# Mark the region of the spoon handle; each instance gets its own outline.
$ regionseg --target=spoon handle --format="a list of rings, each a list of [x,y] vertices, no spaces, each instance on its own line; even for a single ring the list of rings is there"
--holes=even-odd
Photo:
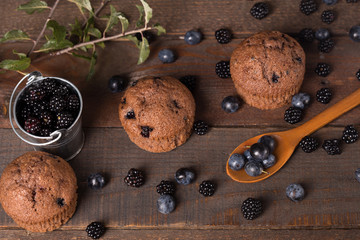
[[[322,112],[308,121],[298,127],[291,130],[295,132],[300,136],[304,137],[312,133],[343,114],[360,104],[360,87],[359,89],[327,109]]]

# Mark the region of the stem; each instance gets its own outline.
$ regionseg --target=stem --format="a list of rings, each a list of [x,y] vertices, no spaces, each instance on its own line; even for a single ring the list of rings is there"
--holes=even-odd
[[[29,56],[33,51],[39,42],[45,31],[47,26],[47,24],[51,19],[56,8],[60,0],[56,0],[56,1],[51,9],[47,19],[40,33],[37,38],[32,47],[28,53],[27,56]]]
[[[112,0],[102,0],[101,4],[98,9],[94,12],[94,15],[97,16],[101,10],[105,7],[107,3],[111,1]]]
[[[105,37],[98,39],[82,43],[75,45],[72,47],[67,48],[56,52],[55,53],[51,53],[51,55],[60,55],[68,52],[79,48],[85,46],[98,43],[101,42],[109,41],[126,36],[131,35],[136,33],[141,32],[148,30],[155,29],[151,27],[145,27],[137,30],[133,30],[125,33],[118,34],[113,36]]]

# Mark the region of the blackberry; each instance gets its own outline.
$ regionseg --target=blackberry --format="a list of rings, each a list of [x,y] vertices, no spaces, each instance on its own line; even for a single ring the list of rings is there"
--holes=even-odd
[[[33,111],[31,106],[25,105],[24,106],[23,105],[19,114],[20,118],[23,118],[21,119],[25,120],[30,116],[31,116]]]
[[[355,129],[353,125],[349,125],[347,126],[346,126],[343,132],[342,139],[344,142],[348,144],[353,143],[358,140],[359,136],[359,134],[357,130]]]
[[[305,42],[313,42],[315,36],[315,32],[311,29],[309,28],[306,28],[302,29],[299,33],[299,37],[300,41]]]
[[[179,79],[181,83],[182,83],[192,92],[193,92],[196,86],[196,77],[192,75],[186,75],[188,76],[184,76]]]
[[[209,181],[203,181],[199,186],[199,193],[206,197],[211,196],[215,193],[215,184],[213,182]]]
[[[153,131],[153,128],[151,128],[148,126],[141,126],[141,135],[146,138],[149,138],[150,132]]]
[[[315,72],[320,76],[325,77],[329,75],[330,73],[330,65],[325,63],[318,63],[316,69],[315,67]]]
[[[39,135],[43,137],[47,137],[50,136],[51,132],[52,132],[50,128],[44,127],[42,127],[39,132]]]
[[[67,99],[67,109],[74,112],[79,110],[80,108],[80,101],[77,95],[74,94],[70,95]]]
[[[267,3],[262,2],[258,2],[257,4],[256,2],[250,10],[250,14],[255,18],[258,19],[262,19],[266,17],[269,13],[269,7]]]
[[[328,24],[332,23],[335,19],[335,15],[334,11],[330,10],[326,10],[322,12],[321,17],[322,22],[324,22]]]
[[[328,53],[332,50],[335,45],[334,40],[330,38],[323,40],[319,42],[318,47],[319,51],[324,53]]]
[[[34,101],[30,106],[32,106],[32,115],[37,116],[35,117],[39,117],[41,113],[42,112],[48,110],[48,103],[46,101],[42,100],[38,101]]]
[[[39,119],[30,116],[30,117],[27,118],[24,124],[24,128],[28,133],[36,135],[40,130],[41,128],[41,123]]]
[[[93,222],[86,227],[86,231],[88,236],[94,239],[98,239],[99,238],[104,234],[105,230],[105,226],[100,222]]]
[[[291,106],[285,111],[284,118],[285,121],[291,124],[293,124],[297,123],[301,121],[303,117],[303,113],[302,109]]]
[[[67,104],[66,100],[61,96],[56,95],[52,97],[51,98],[49,103],[49,107],[51,111],[55,112],[59,112],[65,109]]]
[[[207,133],[208,129],[208,124],[206,122],[199,120],[194,123],[193,128],[196,134],[201,135],[205,135]]]
[[[248,198],[242,203],[241,210],[245,219],[250,220],[252,220],[260,216],[263,211],[263,207],[261,201],[257,199],[252,198]]]
[[[315,1],[313,0],[301,0],[299,7],[300,7],[300,11],[306,15],[309,15],[314,12],[318,9],[318,7]]]
[[[155,36],[152,32],[148,31],[144,31],[142,34],[143,34],[143,36],[148,42],[150,44],[155,40]],[[137,39],[137,40],[141,42],[142,40],[142,39],[141,32],[140,34],[139,32],[135,34],[135,36]]]
[[[128,119],[135,119],[136,118],[135,115],[134,111],[130,110],[132,111],[127,112],[126,116],[124,116]]]
[[[216,74],[221,78],[229,78],[231,77],[230,70],[230,61],[221,61],[216,64],[215,69]]]
[[[57,129],[61,129],[70,127],[74,121],[74,118],[71,113],[67,112],[59,112],[61,113],[57,113],[56,118],[57,119],[56,126]]]
[[[45,98],[46,94],[46,90],[43,87],[39,86],[30,86],[28,92],[29,90],[29,96],[31,100],[40,100],[44,98]]]
[[[307,153],[310,153],[314,151],[319,147],[319,143],[317,139],[313,137],[307,136],[305,136],[300,142],[299,144],[303,151]]]
[[[41,85],[45,91],[49,94],[53,94],[55,90],[57,87],[57,83],[55,79],[49,78],[47,78],[42,81]]]
[[[356,77],[360,82],[360,68],[356,73]]]
[[[161,195],[165,195],[165,194],[169,195],[173,195],[175,192],[176,188],[174,183],[170,181],[168,181],[162,180],[156,187],[157,193],[159,193]]]
[[[216,31],[215,32],[215,37],[218,42],[218,43],[222,44],[226,44],[230,42],[232,37],[232,36],[231,32],[227,29],[220,29]]]
[[[144,178],[143,173],[142,171],[137,169],[131,168],[128,172],[127,176],[124,178],[124,182],[129,186],[134,187],[139,187],[143,185],[144,183]]]
[[[328,104],[331,101],[332,97],[332,93],[330,89],[328,88],[321,88],[321,89],[317,91],[316,96],[317,101],[324,104]]]
[[[60,84],[53,90],[53,94],[56,95],[63,96],[67,96],[69,94],[69,90],[67,86],[62,84]]]
[[[56,119],[54,115],[54,114],[49,111],[44,111],[42,112],[41,112],[39,117],[43,126],[46,126],[51,127],[55,125]]]
[[[337,155],[341,154],[340,144],[340,140],[338,139],[329,139],[324,141],[322,147],[327,153],[327,154],[332,155]]]

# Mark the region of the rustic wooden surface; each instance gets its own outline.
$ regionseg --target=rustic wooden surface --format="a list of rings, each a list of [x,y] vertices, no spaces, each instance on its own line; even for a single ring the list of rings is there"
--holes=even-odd
[[[17,226],[1,208],[0,213],[0,239],[87,239],[84,229],[91,221],[103,221],[108,229],[102,239],[358,239],[360,222],[360,185],[354,177],[354,171],[359,167],[360,151],[359,142],[343,146],[343,154],[329,157],[322,149],[308,155],[298,148],[290,160],[280,172],[263,182],[251,184],[242,184],[232,181],[225,173],[226,158],[240,142],[258,134],[275,130],[285,130],[293,127],[282,119],[286,107],[270,111],[261,111],[243,104],[237,113],[225,114],[219,105],[225,96],[237,94],[230,79],[220,79],[215,75],[214,66],[218,61],[229,59],[232,51],[245,37],[262,30],[279,30],[294,36],[304,27],[316,29],[322,27],[330,28],[336,43],[334,50],[328,54],[319,54],[316,41],[304,46],[307,57],[305,80],[302,89],[314,98],[316,91],[325,86],[333,89],[334,97],[330,104],[324,105],[314,101],[306,111],[304,122],[360,87],[360,83],[355,77],[355,73],[360,67],[360,44],[349,40],[348,33],[350,27],[359,23],[360,3],[348,4],[343,0],[333,6],[327,6],[318,0],[320,10],[307,17],[298,11],[298,1],[277,0],[271,1],[271,14],[261,21],[253,19],[248,12],[255,1],[238,0],[216,1],[193,1],[147,0],[154,11],[154,22],[160,22],[167,30],[167,35],[158,38],[151,46],[151,56],[143,65],[136,65],[138,51],[130,42],[110,42],[104,50],[100,50],[94,79],[86,82],[87,62],[66,55],[35,60],[31,70],[39,70],[45,75],[67,78],[79,87],[84,99],[84,113],[83,118],[86,141],[82,152],[70,162],[77,175],[79,186],[79,202],[76,213],[69,222],[54,232],[42,234],[28,233]],[[107,89],[107,80],[114,74],[124,75],[134,80],[146,75],[170,75],[176,77],[187,75],[197,75],[198,81],[194,94],[197,105],[196,118],[207,121],[211,126],[209,133],[204,136],[192,135],[186,144],[169,153],[156,154],[145,152],[130,142],[117,117],[117,107],[122,93],[114,94]],[[21,75],[8,71],[0,77],[0,172],[13,159],[32,148],[17,138],[10,128],[8,110],[10,95]],[[154,187],[163,179],[172,179],[175,172],[179,167],[192,167],[197,173],[196,183],[188,186],[179,186],[175,195],[178,203],[175,211],[168,215],[159,214],[156,209],[157,194]],[[27,2],[5,0],[0,2],[0,14],[2,22],[0,36],[11,29],[23,29],[35,38],[41,29],[47,12],[31,15],[14,10],[18,4]],[[360,108],[358,107],[313,134],[321,139],[339,138],[345,125],[352,124],[360,128]],[[256,197],[263,200],[265,206],[264,215],[253,221],[247,221],[241,216],[240,205],[248,197]],[[146,184],[138,189],[128,188],[122,181],[128,170],[133,167],[143,169],[146,174]],[[78,12],[75,6],[62,0],[53,18],[65,25],[73,21]],[[300,203],[292,202],[285,197],[285,187],[294,181],[303,184],[307,193],[306,198]],[[86,186],[87,175],[96,172],[103,172],[109,183],[102,189],[95,192]],[[137,18],[136,0],[120,1],[112,0],[111,4],[124,13],[134,22]],[[236,37],[229,45],[219,45],[213,37],[214,31],[222,27],[229,27]],[[194,46],[187,45],[179,38],[191,29],[201,29],[205,36],[204,41]],[[13,48],[25,51],[32,46],[27,43],[1,43],[0,60],[11,57]],[[203,198],[197,191],[200,181],[212,179],[217,185],[215,196]],[[175,50],[179,58],[174,64],[162,64],[157,57],[158,51],[165,47]],[[322,78],[313,73],[317,62],[328,62],[334,70],[327,78]],[[338,15],[336,21],[329,25],[321,22],[320,15],[323,9],[334,9]],[[93,1],[96,7],[99,1]],[[105,8],[101,15],[107,13]]]

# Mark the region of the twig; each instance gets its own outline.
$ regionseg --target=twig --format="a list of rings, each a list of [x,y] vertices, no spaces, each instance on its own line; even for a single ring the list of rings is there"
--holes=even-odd
[[[40,33],[37,38],[32,47],[28,53],[27,56],[28,56],[32,53],[39,42],[45,31],[47,26],[47,24],[51,19],[54,12],[60,0],[56,0],[56,1],[51,9],[47,19]]]
[[[94,15],[96,18],[97,16],[100,12],[106,5],[107,3],[111,1],[112,0],[102,0],[100,6],[95,10]],[[85,19],[85,21],[82,26],[83,29],[86,25],[89,19]]]
[[[98,39],[82,43],[75,45],[72,47],[67,48],[56,52],[54,53],[49,53],[52,55],[60,55],[68,52],[79,48],[85,46],[107,41],[115,40],[115,39],[130,35],[140,32],[140,33],[147,30],[151,30],[155,28],[152,27],[145,27],[143,28],[119,34],[113,36],[105,37]]]

